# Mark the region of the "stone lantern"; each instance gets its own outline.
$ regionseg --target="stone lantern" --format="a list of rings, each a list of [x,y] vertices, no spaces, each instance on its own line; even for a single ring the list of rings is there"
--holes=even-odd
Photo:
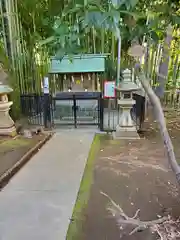
[[[121,114],[119,119],[119,123],[116,128],[116,132],[114,132],[114,138],[117,139],[139,139],[139,135],[138,135],[136,127],[130,113],[130,111],[132,107],[135,103],[135,100],[133,100],[133,92],[134,92],[140,89],[139,88],[131,79],[131,72],[129,69],[125,69],[123,73],[123,77],[124,79],[116,89],[119,93],[120,91],[120,99],[118,99],[118,105],[120,106],[121,110]]]
[[[6,85],[0,84],[0,135],[9,136],[14,136],[16,133],[16,131],[14,123],[9,114],[9,112],[10,108],[13,103],[8,101],[8,94],[12,92],[13,90],[13,89]]]

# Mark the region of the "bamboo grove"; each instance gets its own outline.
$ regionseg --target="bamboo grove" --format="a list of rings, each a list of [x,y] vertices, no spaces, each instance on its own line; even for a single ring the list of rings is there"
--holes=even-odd
[[[129,47],[134,39],[138,39],[141,44],[146,42],[148,54],[144,61],[144,66],[149,77],[152,81],[152,85],[156,85],[158,68],[162,58],[167,25],[171,23],[173,27],[172,39],[168,51],[169,58],[168,65],[168,73],[166,81],[166,88],[177,88],[180,80],[180,64],[179,51],[180,37],[179,26],[180,22],[179,17],[179,1],[165,1],[159,4],[158,1],[132,0],[121,1],[115,0],[110,1],[104,0],[93,1],[93,0],[25,0],[0,0],[1,20],[1,30],[0,53],[1,63],[4,69],[9,75],[9,83],[14,88],[14,92],[13,96],[15,117],[18,117],[20,113],[20,94],[28,94],[41,93],[41,83],[42,79],[48,72],[50,57],[55,55],[60,59],[65,55],[71,55],[81,53],[110,53],[107,63],[107,78],[116,78],[116,73],[118,44],[116,32],[112,30],[114,16],[118,15],[117,20],[121,35],[121,69],[130,66],[131,61],[127,53]]]

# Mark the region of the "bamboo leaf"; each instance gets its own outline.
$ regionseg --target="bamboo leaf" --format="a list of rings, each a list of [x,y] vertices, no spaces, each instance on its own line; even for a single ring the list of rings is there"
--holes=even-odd
[[[180,22],[180,16],[176,15],[172,15],[172,23],[174,24],[178,24],[179,26]]]
[[[139,1],[140,0],[129,0],[129,2],[132,8],[134,8],[136,6]]]
[[[112,0],[112,2],[113,6],[118,7],[119,7],[124,4],[125,4],[126,0]]]
[[[146,15],[142,13],[136,12],[132,12],[124,10],[120,10],[119,12],[124,14],[132,16],[135,20],[136,20],[146,17]]]
[[[52,36],[39,42],[40,47],[41,46],[54,42],[55,38],[55,36]]]

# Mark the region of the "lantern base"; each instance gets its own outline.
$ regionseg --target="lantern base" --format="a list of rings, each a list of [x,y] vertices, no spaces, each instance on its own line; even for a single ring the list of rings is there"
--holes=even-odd
[[[113,134],[113,139],[140,139],[139,134],[138,134],[135,126],[131,127],[122,127],[118,126],[115,133],[114,131]]]
[[[8,136],[13,137],[17,135],[16,129],[15,126],[14,126],[7,128],[8,127],[4,128],[0,128],[0,136]]]
[[[9,114],[9,109],[12,104],[12,102],[7,102],[3,103],[0,103],[0,136],[12,136],[12,137],[16,135],[16,129],[14,123],[14,122],[11,118]]]

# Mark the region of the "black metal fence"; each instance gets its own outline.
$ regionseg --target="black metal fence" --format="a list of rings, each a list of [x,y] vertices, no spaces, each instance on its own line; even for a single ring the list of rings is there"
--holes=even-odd
[[[21,111],[22,115],[28,119],[29,123],[36,125],[44,125],[44,97],[43,95],[31,94],[24,94],[26,95],[21,95],[21,99],[20,97],[21,103]]]
[[[32,94],[34,95],[21,95],[21,109],[22,113],[28,120],[30,124],[41,125],[47,127],[52,126],[50,127],[59,126],[67,126],[67,125],[76,127],[83,125],[95,125],[102,129],[101,116],[102,112],[101,103],[102,99],[101,97],[101,93],[93,92],[95,93],[91,93],[60,93],[53,97],[48,94],[40,95]]]
[[[121,109],[117,103],[117,98],[109,99],[103,99],[101,93],[94,92],[78,93],[75,94],[70,92],[71,93],[60,93],[53,97],[47,94],[41,95],[21,95],[21,105],[22,113],[28,120],[30,124],[39,125],[47,127],[62,126],[73,126],[76,128],[83,125],[90,126],[96,126],[102,131],[115,131],[116,127],[119,122],[119,118],[121,113]],[[144,97],[135,94],[134,98],[136,101],[136,105],[132,109],[131,113],[134,120],[139,126],[144,121],[145,101]]]
[[[103,106],[102,105],[103,112],[102,117],[103,115],[103,131],[115,131],[118,124],[121,113],[121,109],[119,105],[117,103],[118,97],[115,98],[105,99],[102,100]],[[136,99],[136,103],[131,110],[131,114],[132,118],[134,121],[138,130],[141,129],[142,123],[144,122],[145,114],[145,97],[141,96],[137,94],[134,94],[133,97],[135,101]]]

